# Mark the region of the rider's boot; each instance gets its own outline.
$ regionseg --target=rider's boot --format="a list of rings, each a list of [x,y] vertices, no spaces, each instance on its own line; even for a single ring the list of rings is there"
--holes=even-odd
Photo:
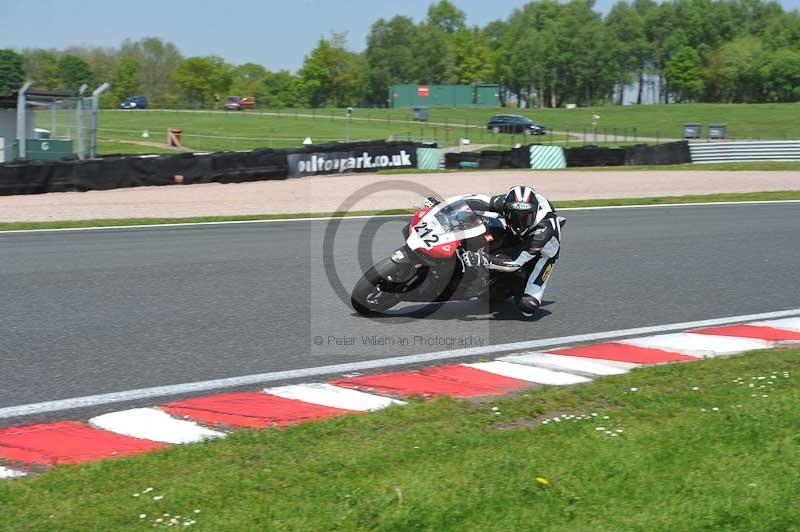
[[[517,307],[524,317],[529,318],[533,317],[539,307],[541,303],[537,298],[527,295],[523,294],[517,301]]]

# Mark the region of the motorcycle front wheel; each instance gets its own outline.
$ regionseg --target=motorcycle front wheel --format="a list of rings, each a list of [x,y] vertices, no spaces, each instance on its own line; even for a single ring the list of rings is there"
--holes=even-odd
[[[351,294],[351,304],[354,310],[359,314],[363,316],[373,316],[389,309],[400,302],[400,298],[397,294],[390,291],[392,283],[382,278],[377,272],[373,266],[364,274],[354,287]]]

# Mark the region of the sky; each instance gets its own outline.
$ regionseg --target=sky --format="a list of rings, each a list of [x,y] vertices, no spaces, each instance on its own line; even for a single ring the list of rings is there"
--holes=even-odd
[[[34,47],[62,49],[71,45],[118,46],[125,38],[138,39],[154,35],[175,43],[185,56],[218,55],[235,64],[254,62],[273,70],[285,69],[296,71],[302,64],[304,55],[314,48],[319,38],[332,32],[347,32],[349,45],[354,51],[363,51],[370,26],[378,19],[402,15],[418,20],[423,19],[432,0],[263,0],[259,2],[209,2],[182,0],[87,0],[69,3],[52,0],[0,0],[0,48],[20,49]],[[481,26],[493,20],[506,18],[513,10],[525,4],[526,0],[452,0],[467,16],[467,24]],[[616,0],[596,0],[595,9],[605,13]],[[800,9],[800,0],[779,0],[786,9]]]

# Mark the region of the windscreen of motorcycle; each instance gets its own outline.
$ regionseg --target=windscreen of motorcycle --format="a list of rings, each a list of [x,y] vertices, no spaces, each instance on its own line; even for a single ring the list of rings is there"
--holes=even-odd
[[[407,240],[407,245],[413,250],[428,252],[436,248],[481,235],[486,232],[486,228],[479,216],[474,213],[463,199],[463,195],[445,201],[436,206],[420,219],[411,227]]]

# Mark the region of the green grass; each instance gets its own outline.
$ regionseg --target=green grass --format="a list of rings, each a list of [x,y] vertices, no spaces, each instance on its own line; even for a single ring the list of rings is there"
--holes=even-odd
[[[667,171],[684,171],[688,170],[697,171],[796,171],[800,170],[800,161],[760,161],[756,162],[731,162],[725,163],[689,164],[665,165],[637,166],[605,167],[576,167],[570,168],[567,170],[592,171],[602,170],[613,171],[640,171],[644,170]]]
[[[190,517],[198,522],[190,530],[229,531],[272,530],[502,531],[515,530],[578,531],[619,530],[648,532],[693,530],[796,531],[800,517],[796,497],[800,489],[800,442],[797,407],[800,396],[800,349],[755,352],[741,357],[653,367],[568,388],[546,387],[509,397],[475,402],[441,399],[366,415],[351,415],[281,430],[239,431],[225,440],[191,445],[141,456],[59,468],[34,478],[0,482],[0,512],[5,529],[25,531],[145,530],[166,513]],[[540,424],[544,419],[565,413],[592,418]]]
[[[558,209],[569,208],[613,206],[650,205],[701,203],[732,203],[746,201],[777,201],[800,200],[800,190],[792,191],[777,191],[742,193],[725,193],[705,195],[691,195],[667,197],[650,197],[605,199],[571,200],[554,202]]]
[[[537,109],[479,108],[431,108],[429,122],[447,124],[457,135],[461,134],[457,126],[484,126],[490,116],[500,113],[522,114],[559,131],[569,131],[579,133],[592,131],[593,114],[601,117],[597,122],[599,135],[616,133],[621,136],[627,129],[629,136],[636,127],[637,136],[668,138],[682,138],[682,124],[692,122],[703,123],[705,133],[709,124],[723,123],[728,125],[729,138],[754,139],[800,139],[800,123],[793,118],[800,112],[800,103],[780,104],[690,104],[607,106],[573,109]],[[397,109],[354,109],[353,119],[366,119],[384,121],[391,120],[393,124],[410,121],[412,117],[411,108]],[[303,115],[344,117],[346,112],[341,109],[256,110],[255,112],[278,112],[284,117]]]
[[[800,139],[800,122],[794,119],[800,112],[800,103],[787,104],[683,104],[628,106],[609,106],[573,109],[539,109],[518,111],[494,109],[431,109],[431,121],[468,122],[472,124],[483,123],[494,113],[507,112],[522,114],[555,130],[589,134],[592,130],[592,115],[600,116],[597,125],[599,131],[598,140],[603,140],[603,135],[632,135],[635,127],[635,136],[658,138],[682,138],[682,124],[692,122],[703,123],[705,133],[709,124],[723,123],[728,125],[728,137],[734,139]]]
[[[557,171],[606,171],[610,172],[627,171],[740,171],[800,171],[800,161],[755,161],[753,162],[738,162],[695,164],[658,165],[598,167],[571,167]],[[419,174],[438,173],[471,171],[471,169],[447,170],[426,170],[414,168],[407,169],[390,169],[378,170],[377,174]],[[493,146],[480,151],[502,151],[501,147]],[[504,171],[519,171],[519,169],[500,169]]]
[[[315,111],[316,117],[302,116],[303,110],[293,114],[262,115],[254,112],[240,113],[167,111],[135,112],[101,111],[99,118],[99,135],[105,139],[121,141],[137,141],[166,142],[168,128],[182,128],[182,145],[196,151],[218,151],[251,149],[267,147],[274,148],[300,147],[306,137],[311,137],[316,144],[334,141],[387,139],[402,140],[435,140],[442,146],[455,146],[461,136],[467,136],[475,144],[487,140],[508,146],[529,141],[530,137],[523,135],[494,135],[483,128],[457,127],[450,128],[440,125],[393,121],[388,113],[379,120],[342,120],[319,115],[322,111]],[[554,134],[541,139],[545,142],[559,142],[567,139],[565,135]],[[144,153],[153,151],[151,147],[141,146],[140,151]],[[146,130],[149,137],[141,137]],[[43,121],[48,117],[42,114]]]
[[[97,152],[102,155],[117,154],[123,155],[144,154],[165,154],[172,155],[181,153],[173,149],[150,146],[145,146],[138,144],[134,144],[116,140],[106,140],[98,139],[97,146]]]
[[[276,214],[171,218],[139,218],[74,220],[39,222],[0,222],[0,231],[32,230],[98,227],[108,227],[173,224],[284,219],[298,219],[320,217],[338,217],[412,214],[414,209],[386,209],[380,210],[341,212]],[[800,200],[800,190],[792,191],[777,191],[742,193],[727,193],[721,194],[631,198],[576,200],[567,200],[555,202],[558,209],[586,207],[640,205],[671,204],[714,202],[771,201]],[[442,174],[448,171],[437,171]]]
[[[356,109],[351,120],[345,120],[346,114],[342,109],[262,110],[235,112],[138,111],[124,112],[109,110],[101,111],[99,119],[99,133],[101,137],[119,140],[142,140],[142,133],[147,130],[151,141],[166,142],[166,129],[176,127],[183,129],[185,146],[198,151],[236,150],[266,147],[297,147],[307,135],[317,143],[335,140],[394,139],[429,139],[438,141],[442,146],[454,146],[463,135],[475,143],[507,146],[529,142],[530,138],[523,135],[495,135],[485,130],[486,121],[494,114],[511,112],[526,115],[554,130],[571,133],[570,137],[560,134],[536,138],[542,142],[579,145],[585,142],[573,136],[592,133],[592,115],[599,115],[597,136],[591,135],[586,142],[607,145],[624,145],[633,142],[624,137],[635,136],[657,139],[678,138],[682,136],[682,124],[686,122],[727,123],[729,137],[735,139],[800,139],[800,122],[793,119],[800,111],[800,104],[673,104],[669,105],[617,106],[573,109],[512,110],[500,108],[431,108],[429,123],[412,123],[410,109]],[[52,116],[47,112],[37,113],[38,125],[49,128]],[[69,126],[57,124],[56,131],[65,131]],[[142,146],[141,153],[152,152],[152,148]],[[616,134],[622,139],[608,140]]]
[[[387,209],[385,210],[378,210],[343,212],[311,213],[272,214],[252,215],[216,216],[173,218],[135,218],[111,219],[74,220],[39,222],[0,222],[0,231],[18,230],[75,228],[100,227],[112,227],[190,223],[206,223],[240,221],[287,219],[299,219],[321,217],[369,216],[380,215],[409,214],[415,212],[410,209]]]

